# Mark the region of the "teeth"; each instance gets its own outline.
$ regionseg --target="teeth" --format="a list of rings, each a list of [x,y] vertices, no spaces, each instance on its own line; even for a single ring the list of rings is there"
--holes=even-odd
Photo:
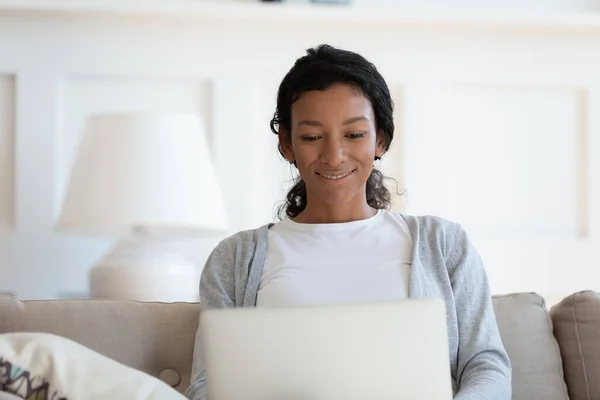
[[[339,179],[343,178],[351,174],[353,172],[349,172],[344,174],[335,176],[318,173],[319,175],[328,179],[336,180]]]

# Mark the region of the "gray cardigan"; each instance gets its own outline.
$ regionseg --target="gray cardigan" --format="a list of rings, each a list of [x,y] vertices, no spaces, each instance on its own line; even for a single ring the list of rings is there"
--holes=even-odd
[[[435,217],[427,216],[417,217],[402,214],[408,225],[413,241],[413,258],[409,288],[409,298],[438,297],[444,299],[446,306],[450,351],[451,374],[455,400],[511,400],[511,364],[500,337],[493,308],[487,276],[478,253],[469,240],[465,231],[460,225]],[[211,253],[203,270],[200,282],[200,295],[203,308],[255,307],[260,278],[266,255],[269,224],[255,230],[240,232],[222,241]],[[199,337],[197,335],[192,372],[192,382],[185,395],[193,400],[207,400]]]

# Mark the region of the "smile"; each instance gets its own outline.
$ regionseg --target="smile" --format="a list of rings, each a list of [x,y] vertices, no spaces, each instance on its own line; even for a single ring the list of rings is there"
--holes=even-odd
[[[352,171],[340,174],[334,174],[330,175],[317,172],[318,175],[324,178],[331,180],[337,180],[342,179],[348,176],[354,172],[354,170],[352,170]]]

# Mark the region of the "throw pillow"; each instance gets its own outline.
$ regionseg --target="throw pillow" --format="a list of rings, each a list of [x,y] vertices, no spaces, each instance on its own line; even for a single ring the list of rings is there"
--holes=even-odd
[[[503,342],[512,364],[512,400],[519,400],[543,399],[548,400],[569,400],[563,375],[562,362],[559,348],[552,331],[552,323],[543,299],[540,295],[533,293],[517,293],[503,296],[495,296],[493,300],[498,325]]]
[[[551,309],[551,314],[554,324],[554,332],[561,349],[565,371],[565,378],[571,400],[587,400],[600,398],[600,381],[598,377],[600,373],[600,311],[600,294],[592,291],[582,291],[567,297]]]
[[[184,396],[157,378],[119,363],[69,339],[47,333],[9,333],[0,335],[0,391],[13,394],[22,399],[51,400],[78,400],[82,399],[97,400],[186,400]]]
[[[16,396],[16,395],[5,392],[0,391],[0,400],[22,400],[22,398]]]

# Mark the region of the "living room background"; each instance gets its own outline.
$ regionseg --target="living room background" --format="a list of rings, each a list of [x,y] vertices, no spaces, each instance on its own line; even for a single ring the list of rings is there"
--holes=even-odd
[[[364,11],[282,4],[266,8],[256,2],[154,2],[146,7],[124,2],[81,1],[65,6],[60,2],[0,2],[0,274],[0,291],[14,293],[23,299],[48,299],[86,294],[88,269],[116,242],[110,238],[79,237],[53,230],[86,117],[94,113],[142,108],[147,110],[198,112],[204,119],[233,232],[271,222],[292,176],[290,168],[277,156],[276,137],[269,130],[278,83],[292,63],[308,48],[323,42],[361,52],[378,66],[390,84],[396,103],[396,138],[390,153],[383,159],[383,171],[396,178],[408,194],[394,202],[397,210],[414,214],[434,214],[463,223],[483,256],[494,293],[537,291],[554,300],[581,289],[597,289],[600,236],[600,22],[595,1],[549,2],[550,10],[478,10],[456,9],[451,12],[416,9],[408,2],[357,3]],[[223,236],[181,242],[181,247],[201,269],[207,254]]]

